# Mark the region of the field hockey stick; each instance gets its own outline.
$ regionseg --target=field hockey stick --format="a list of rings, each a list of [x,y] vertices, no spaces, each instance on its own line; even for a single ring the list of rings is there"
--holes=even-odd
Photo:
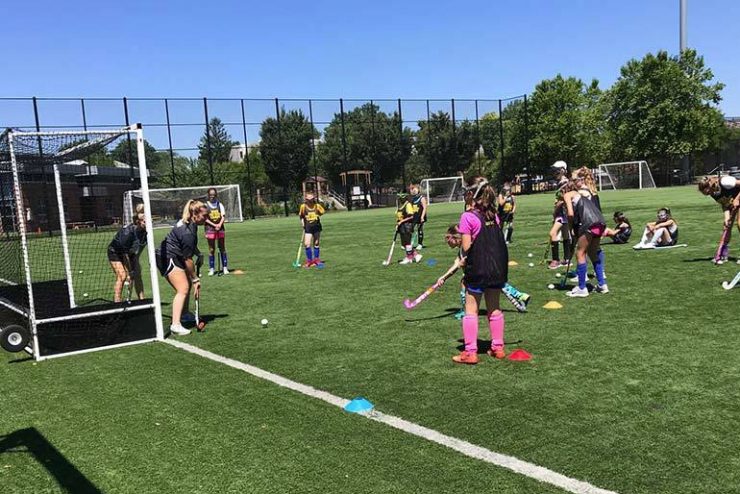
[[[406,309],[410,310],[414,308],[440,287],[453,273],[458,270],[454,270],[450,273],[446,273],[441,280],[437,280],[433,285],[428,288],[420,295],[416,299],[412,301],[409,299],[404,299],[404,305]]]
[[[729,282],[726,281],[722,283],[722,287],[726,290],[729,290],[734,288],[740,281],[740,272],[738,272],[734,278]]]
[[[302,249],[303,247],[304,233],[302,233],[297,252],[295,261],[293,262],[292,266],[296,268],[300,267],[301,265],[300,261]]]
[[[382,263],[384,266],[388,266],[390,264],[393,254],[397,239],[398,233],[398,229],[396,229],[394,234],[392,243],[386,260]]]
[[[564,288],[568,279],[572,263],[572,259],[575,254],[576,250],[576,246],[574,245],[573,244],[571,254],[569,257],[566,265],[566,269],[565,273],[560,282],[560,288]],[[572,239],[572,234],[571,237]]]

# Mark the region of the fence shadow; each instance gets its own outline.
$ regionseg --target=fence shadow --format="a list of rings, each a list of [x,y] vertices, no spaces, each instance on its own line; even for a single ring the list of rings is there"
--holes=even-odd
[[[8,454],[27,453],[33,456],[38,463],[46,469],[64,491],[77,494],[98,494],[103,493],[93,483],[68,460],[35,428],[29,428],[18,430],[4,436],[0,436],[0,456]]]

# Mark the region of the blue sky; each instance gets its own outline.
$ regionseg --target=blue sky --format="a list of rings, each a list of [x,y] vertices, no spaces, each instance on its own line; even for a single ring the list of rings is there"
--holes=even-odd
[[[36,0],[31,7],[4,9],[0,39],[6,49],[0,86],[0,96],[147,97],[336,98],[498,98],[530,93],[538,81],[560,73],[586,79],[597,78],[607,88],[618,76],[620,66],[629,59],[662,49],[674,54],[678,51],[678,0],[502,0],[446,2],[413,0],[360,2],[214,0],[207,2],[153,0],[120,2]],[[698,49],[719,80],[727,84],[720,107],[729,116],[740,116],[740,67],[738,63],[740,0],[689,0],[689,46]],[[0,120],[4,125],[26,123],[14,121],[25,109],[0,101]],[[65,124],[64,110],[44,107],[44,123]],[[196,101],[189,110],[172,110],[183,115],[201,110]],[[91,113],[109,110],[90,108]]]

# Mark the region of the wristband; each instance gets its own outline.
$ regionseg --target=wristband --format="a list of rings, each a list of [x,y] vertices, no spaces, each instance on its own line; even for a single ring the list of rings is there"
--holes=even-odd
[[[193,284],[196,283],[200,283],[200,278],[199,278],[195,277],[197,278],[192,278],[191,281]]]

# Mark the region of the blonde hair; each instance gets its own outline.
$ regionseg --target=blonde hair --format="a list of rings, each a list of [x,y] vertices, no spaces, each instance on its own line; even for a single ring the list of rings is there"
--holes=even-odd
[[[467,188],[465,196],[465,203],[471,205],[483,215],[486,221],[491,221],[496,217],[497,207],[497,195],[491,184],[483,176],[478,176],[470,179],[467,183]]]
[[[201,201],[197,200],[189,200],[184,206],[181,219],[183,223],[187,224],[191,222],[192,216],[200,210],[206,208],[205,204]]]
[[[583,180],[592,195],[597,195],[598,191],[594,177],[593,173],[589,168],[584,166],[585,167],[581,167],[574,171],[573,178]]]
[[[136,205],[135,212],[137,214],[143,214],[145,210],[144,205],[145,204],[141,203]]]

